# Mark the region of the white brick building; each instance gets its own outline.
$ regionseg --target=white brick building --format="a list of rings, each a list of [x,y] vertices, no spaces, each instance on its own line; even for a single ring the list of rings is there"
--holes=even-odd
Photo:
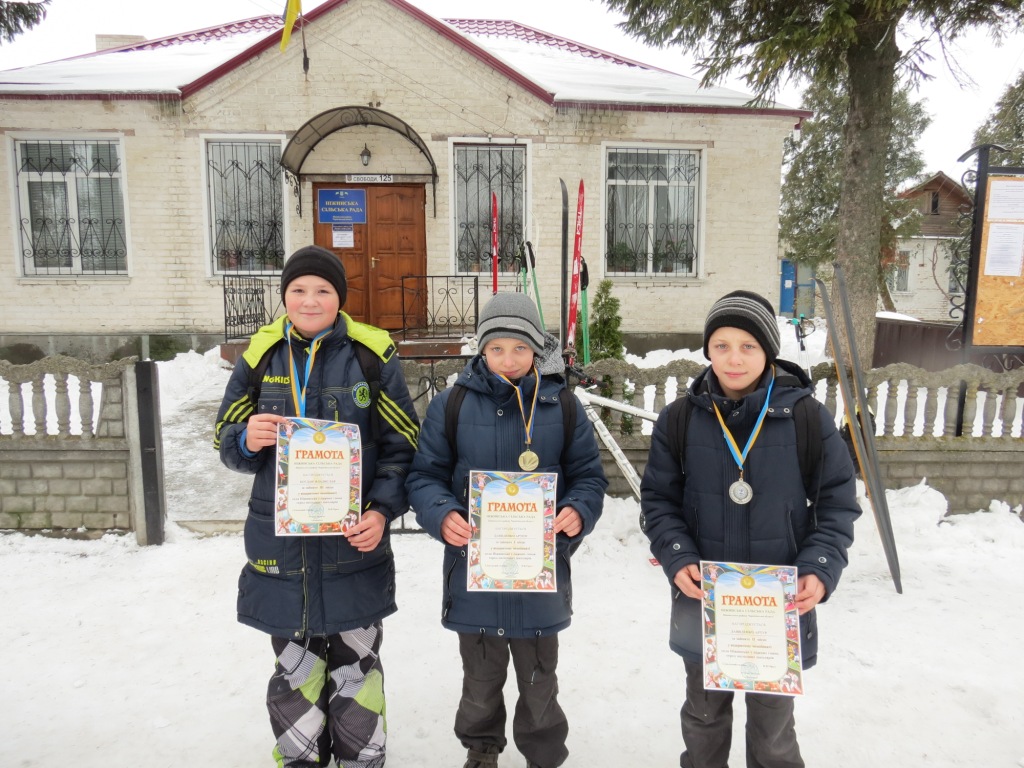
[[[806,113],[796,109],[745,107],[749,96],[725,89],[699,89],[695,81],[510,22],[435,19],[401,0],[332,0],[308,14],[303,22],[309,67],[304,73],[302,38],[297,29],[285,53],[280,50],[281,19],[267,16],[0,74],[3,150],[0,154],[0,288],[0,348],[28,340],[51,352],[59,339],[184,334],[215,341],[224,330],[223,274],[240,270],[273,276],[288,253],[313,240],[337,251],[351,278],[347,309],[354,317],[392,329],[403,327],[402,275],[451,275],[483,270],[482,289],[490,293],[490,193],[499,198],[501,286],[514,286],[517,253],[525,240],[535,249],[546,324],[558,328],[561,293],[561,178],[569,189],[569,227],[574,228],[578,182],[586,184],[583,250],[594,286],[610,276],[622,306],[624,332],[699,332],[707,307],[722,293],[742,286],[778,298],[777,220],[783,139]]]

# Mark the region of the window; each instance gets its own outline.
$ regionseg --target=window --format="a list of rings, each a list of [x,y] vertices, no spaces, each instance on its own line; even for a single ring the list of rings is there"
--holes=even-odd
[[[19,208],[22,271],[25,276],[127,274],[127,255],[120,140],[76,140],[28,140],[16,142],[16,180]]]
[[[696,276],[698,272],[698,253],[700,202],[700,153],[692,150],[633,148],[610,148],[608,152],[605,239],[605,271],[614,274],[666,274],[670,276]]]
[[[280,161],[281,145],[279,141],[209,141],[206,147],[212,253],[210,255],[215,273],[279,271],[283,266],[284,258],[283,225],[284,191]]]
[[[907,292],[909,283],[909,274],[910,250],[899,250],[895,261],[887,274],[886,279],[890,292]]]
[[[939,192],[933,191],[930,195],[930,215],[939,215],[939,205],[940,199]]]
[[[454,150],[455,196],[456,268],[458,272],[492,271],[492,193],[496,196],[498,208],[498,265],[500,273],[516,273],[521,269],[525,239],[525,205],[526,147],[522,145],[455,145]]]

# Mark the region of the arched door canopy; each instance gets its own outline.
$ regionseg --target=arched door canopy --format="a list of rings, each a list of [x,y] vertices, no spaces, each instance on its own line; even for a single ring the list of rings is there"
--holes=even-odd
[[[357,106],[343,106],[324,111],[312,118],[299,128],[288,143],[282,155],[280,164],[293,179],[297,190],[300,172],[306,159],[320,141],[337,131],[354,126],[378,126],[394,131],[411,143],[423,154],[430,166],[436,217],[436,185],[438,177],[436,165],[428,148],[423,140],[412,127],[396,116],[377,108]]]

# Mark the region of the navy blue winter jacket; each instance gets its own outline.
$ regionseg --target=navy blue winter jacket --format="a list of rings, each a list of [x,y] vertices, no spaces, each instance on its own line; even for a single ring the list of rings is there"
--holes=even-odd
[[[560,464],[564,437],[564,424],[558,391],[566,386],[560,377],[542,375],[536,408],[533,448],[541,460],[536,472],[558,472],[557,510],[570,505],[581,515],[584,531],[571,539],[561,532],[557,537],[556,570],[557,593],[467,592],[467,548],[445,544],[443,571],[442,624],[453,631],[519,638],[553,634],[569,625],[572,609],[570,553],[594,527],[601,514],[607,484],[592,427],[577,399],[573,398],[577,413],[574,436],[565,453],[565,465]],[[410,502],[420,525],[435,538],[442,541],[441,523],[452,509],[465,514],[469,470],[519,471],[517,459],[524,448],[524,423],[513,388],[490,372],[480,354],[469,361],[457,382],[469,388],[460,410],[457,437],[458,456],[453,458],[445,432],[445,407],[452,389],[441,392],[429,405],[407,483]],[[532,373],[520,382],[527,405],[532,402],[535,383]]]
[[[703,560],[798,566],[798,575],[816,574],[826,589],[825,600],[832,594],[848,561],[847,550],[853,541],[854,523],[861,512],[857,502],[854,472],[849,454],[827,409],[819,403],[822,443],[817,504],[809,504],[797,456],[793,408],[798,399],[810,393],[810,382],[797,365],[776,359],[776,378],[764,424],[744,463],[744,478],[753,489],[753,499],[744,506],[730,500],[727,489],[740,475],[711,404],[716,402],[741,451],[766,400],[768,371],[756,390],[737,402],[723,396],[710,366],[694,380],[687,393],[694,403],[685,440],[685,456],[682,468],[673,458],[668,445],[669,408],[664,409],[654,427],[649,457],[641,486],[641,509],[652,554],[657,558],[670,582],[682,567]],[[701,602],[682,595],[673,583],[672,648],[690,661],[701,661]],[[816,616],[813,610],[800,617],[803,665],[808,668],[815,663],[817,650]]]
[[[388,529],[373,552],[360,553],[341,535],[275,537],[273,507],[276,461],[271,447],[248,457],[239,442],[252,411],[247,397],[248,373],[266,350],[276,344],[262,383],[258,411],[296,416],[291,390],[288,347],[282,343],[283,318],[254,334],[249,348],[233,370],[217,419],[215,438],[222,462],[231,469],[254,475],[244,534],[247,562],[239,576],[238,621],[273,635],[290,639],[333,634],[371,624],[396,610],[394,561]],[[416,446],[418,423],[397,356],[386,332],[354,321],[342,312],[334,331],[321,340],[306,387],[306,417],[358,424],[362,443],[362,509],[374,509],[392,521],[408,509],[403,483]],[[353,346],[352,337],[361,340],[381,357],[381,388],[378,406],[379,439],[373,443],[367,383]],[[291,344],[298,369],[302,374],[309,342],[292,335]]]

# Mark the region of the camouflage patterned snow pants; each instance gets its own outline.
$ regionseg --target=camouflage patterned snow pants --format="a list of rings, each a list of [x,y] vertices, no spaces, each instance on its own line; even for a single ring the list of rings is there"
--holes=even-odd
[[[380,768],[385,762],[386,718],[383,671],[379,655],[382,638],[382,622],[376,622],[371,626],[325,637],[312,637],[299,642],[273,637],[272,644],[277,658],[275,672],[268,686],[267,704],[273,731],[277,739],[274,755],[279,768],[311,768],[329,765],[332,753],[340,768]]]

